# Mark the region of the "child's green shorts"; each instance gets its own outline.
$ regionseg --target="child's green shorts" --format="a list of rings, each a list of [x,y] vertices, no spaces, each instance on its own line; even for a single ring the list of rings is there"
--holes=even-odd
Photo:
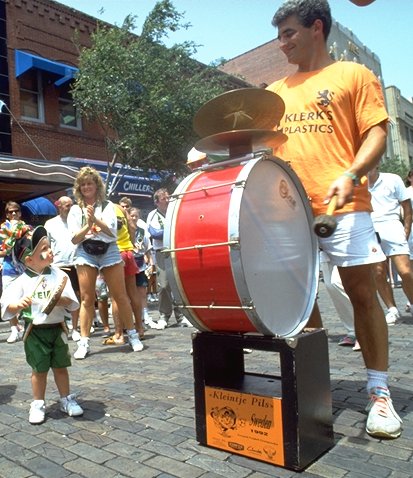
[[[71,366],[71,360],[68,343],[67,335],[61,326],[53,326],[49,327],[39,327],[33,326],[24,343],[26,358],[27,363],[31,366],[34,372],[41,373],[46,372],[51,368],[65,368]]]

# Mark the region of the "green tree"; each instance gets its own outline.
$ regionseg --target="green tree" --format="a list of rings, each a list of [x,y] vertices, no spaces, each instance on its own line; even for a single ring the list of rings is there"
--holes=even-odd
[[[167,48],[162,40],[170,33],[190,25],[183,23],[183,15],[177,12],[170,0],[158,1],[146,19],[139,36],[130,33],[135,29],[135,17],[128,16],[121,27],[100,26],[92,36],[92,47],[80,50],[79,72],[72,90],[75,103],[84,117],[99,124],[104,130],[108,148],[114,161],[138,167],[164,169],[176,172],[182,172],[187,153],[196,140],[192,127],[193,116],[202,104],[225,90],[219,80],[220,74],[215,69],[196,62],[191,56],[197,51],[193,42],[186,42]]]

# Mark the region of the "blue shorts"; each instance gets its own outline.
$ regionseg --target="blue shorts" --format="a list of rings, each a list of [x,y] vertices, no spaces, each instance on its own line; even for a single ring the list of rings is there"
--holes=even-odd
[[[139,287],[147,287],[149,283],[148,279],[144,271],[137,274],[136,275],[136,285]]]
[[[108,249],[105,254],[99,255],[93,255],[86,253],[81,243],[78,246],[75,253],[74,263],[76,267],[82,265],[86,265],[97,268],[99,270],[103,269],[103,268],[115,265],[123,262],[116,242],[111,242]]]
[[[341,267],[346,267],[362,265],[381,262],[387,260],[378,242],[371,218],[370,213],[366,212],[352,212],[335,216],[337,223],[337,227],[334,233],[330,237],[324,238],[318,237],[321,250],[327,253],[332,264]]]

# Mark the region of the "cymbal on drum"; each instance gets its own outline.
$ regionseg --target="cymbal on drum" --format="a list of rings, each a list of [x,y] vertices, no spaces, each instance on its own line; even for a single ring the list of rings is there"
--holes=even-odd
[[[211,135],[200,140],[195,144],[195,148],[208,154],[212,154],[229,155],[230,158],[270,148],[275,149],[285,142],[289,137],[280,131],[265,130],[257,129],[246,129],[244,130],[236,130],[228,131],[217,134]]]
[[[228,131],[237,130],[271,130],[277,126],[285,111],[285,104],[279,95],[268,90],[260,88],[243,88],[224,93],[214,98],[203,105],[196,114],[193,121],[193,127],[196,132],[201,138]]]

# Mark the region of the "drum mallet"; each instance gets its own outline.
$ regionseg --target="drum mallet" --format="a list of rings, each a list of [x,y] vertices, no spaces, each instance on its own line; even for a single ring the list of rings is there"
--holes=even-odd
[[[313,223],[313,227],[315,234],[321,237],[325,238],[331,236],[335,231],[337,226],[337,222],[333,215],[337,205],[337,197],[335,194],[331,199],[328,205],[327,209],[326,214],[320,215],[315,218]]]

